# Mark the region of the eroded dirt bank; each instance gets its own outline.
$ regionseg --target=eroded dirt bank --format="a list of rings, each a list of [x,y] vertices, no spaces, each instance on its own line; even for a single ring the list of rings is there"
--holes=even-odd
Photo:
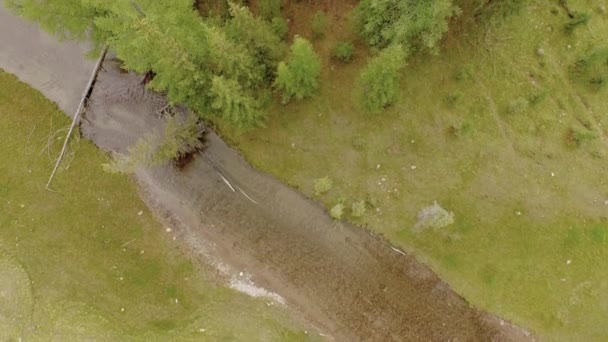
[[[402,255],[362,230],[347,224],[333,222],[319,206],[272,178],[253,169],[215,135],[211,134],[208,148],[184,171],[180,172],[169,167],[139,172],[137,178],[147,203],[172,225],[180,242],[194,254],[202,254],[209,260],[227,265],[235,272],[235,277],[251,275],[255,283],[280,294],[292,311],[337,340],[352,341],[491,341],[530,340],[524,332],[492,316],[472,308],[431,272],[408,255]],[[0,32],[7,29],[16,34],[0,34],[0,67],[16,74],[23,80],[42,91],[65,110],[76,105],[90,71],[79,47],[65,50],[58,44],[36,44],[49,38],[19,20],[10,20],[0,7]],[[103,149],[122,152],[139,137],[149,130],[160,126],[157,111],[165,105],[163,97],[146,91],[141,84],[141,76],[119,73],[117,61],[110,59],[105,63],[92,94],[89,108],[82,123],[83,133]],[[40,54],[47,54],[47,58],[37,59]]]

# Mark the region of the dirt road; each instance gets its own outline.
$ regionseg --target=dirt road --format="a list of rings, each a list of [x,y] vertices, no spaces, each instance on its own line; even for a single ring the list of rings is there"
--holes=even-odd
[[[294,314],[304,319],[334,340],[345,341],[493,341],[530,340],[527,333],[495,317],[472,308],[435,275],[412,257],[392,250],[389,246],[362,230],[348,224],[333,222],[320,206],[267,175],[254,170],[234,151],[228,147],[215,135],[211,133],[209,147],[182,172],[169,167],[138,172],[137,178],[146,201],[176,232],[177,240],[196,257],[201,255],[224,271],[223,277],[235,282],[251,279],[257,284],[278,294]],[[19,32],[19,36],[0,33],[0,67],[14,73],[66,108],[76,104],[86,80],[90,63],[83,61],[81,46],[65,47],[48,43],[48,37],[20,21],[9,18],[0,7],[0,32]],[[123,151],[146,131],[162,126],[156,111],[164,106],[164,97],[145,91],[137,75],[120,73],[117,68],[119,62],[111,59],[106,62],[97,82],[83,124],[83,133],[100,147],[110,151]],[[34,56],[43,53],[49,55],[46,61]],[[48,47],[38,41],[47,41]]]

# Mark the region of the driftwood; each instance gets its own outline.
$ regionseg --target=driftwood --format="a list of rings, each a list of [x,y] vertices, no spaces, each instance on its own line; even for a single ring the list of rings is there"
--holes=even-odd
[[[85,104],[87,98],[100,69],[107,52],[107,45],[103,50],[97,62],[81,98],[79,105],[75,113],[69,130],[64,141],[63,147],[52,172],[46,185],[46,189],[50,191],[49,187],[63,158],[65,154],[70,137],[74,129],[82,111],[83,111]]]

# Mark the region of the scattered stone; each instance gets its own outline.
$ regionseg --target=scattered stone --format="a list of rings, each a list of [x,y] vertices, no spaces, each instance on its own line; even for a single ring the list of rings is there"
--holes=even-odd
[[[542,48],[538,48],[536,51],[537,55],[541,57],[545,55],[545,50]]]
[[[521,216],[522,212],[521,214],[521,211],[517,211],[515,212],[516,216]]]
[[[416,165],[412,165],[411,168],[411,170],[416,170],[417,168],[417,166]]]
[[[606,12],[606,6],[603,4],[602,4],[598,7],[598,11],[602,14],[605,14]]]
[[[570,265],[572,261],[569,259],[566,261],[567,266],[568,265]]]
[[[143,213],[143,211],[139,211],[138,214],[138,216],[141,216]]]
[[[561,278],[561,280],[560,278],[561,282],[565,282],[566,280],[566,278]]]
[[[207,330],[203,328],[202,328],[198,330],[200,331],[198,332],[204,332]]]
[[[551,172],[551,176],[554,177],[555,177],[555,173],[553,172]]]
[[[381,166],[382,165],[378,164],[377,163],[376,170],[379,170]]]
[[[244,275],[243,272],[240,272],[239,275],[240,276],[242,277]]]
[[[170,232],[173,230],[171,228],[167,227],[166,230],[166,232]]]
[[[121,312],[124,312],[126,310],[123,308],[121,308]]]
[[[26,206],[24,204],[20,204],[20,207],[23,208]]]
[[[604,203],[606,205],[608,205],[608,200],[605,200]]]
[[[454,223],[454,214],[451,212],[449,212],[443,208],[435,201],[432,206],[426,207],[422,209],[419,213],[417,217],[418,220],[416,224],[413,228],[415,232],[419,232],[427,228],[439,229],[450,225]]]

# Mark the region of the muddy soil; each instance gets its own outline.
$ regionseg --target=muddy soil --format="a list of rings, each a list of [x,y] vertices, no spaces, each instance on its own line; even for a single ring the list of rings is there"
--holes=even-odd
[[[145,200],[176,233],[177,241],[195,257],[202,256],[223,271],[227,278],[250,277],[256,284],[277,293],[293,314],[302,318],[332,339],[340,341],[517,341],[532,340],[528,333],[491,315],[472,308],[435,275],[411,256],[394,250],[362,229],[331,220],[320,206],[269,176],[253,169],[233,150],[211,132],[207,149],[182,171],[169,167],[139,171],[136,176]],[[91,96],[88,109],[82,122],[82,132],[100,147],[109,151],[123,152],[145,133],[163,127],[157,111],[166,105],[163,96],[145,90],[138,75],[121,73],[118,69],[119,62],[110,58],[105,63]],[[20,21],[12,20],[0,7],[0,67],[12,72],[38,89],[47,89],[44,95],[68,108],[77,103],[91,69],[82,72],[85,81],[81,84],[56,73],[56,69],[64,71],[66,61],[79,74],[86,63],[78,46],[66,52],[58,45],[37,45],[37,41],[49,38]],[[52,56],[37,62],[35,57],[22,51],[32,51],[34,56],[45,53]],[[19,32],[19,39],[2,31]],[[15,60],[25,67],[15,68]]]

